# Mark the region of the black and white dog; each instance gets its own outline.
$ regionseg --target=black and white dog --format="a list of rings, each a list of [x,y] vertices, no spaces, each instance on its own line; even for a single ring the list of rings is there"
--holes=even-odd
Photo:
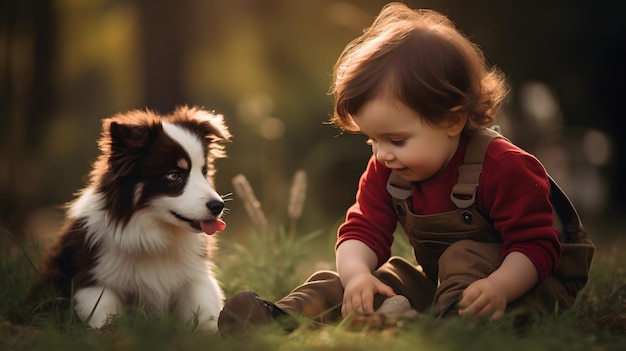
[[[226,228],[221,218],[225,204],[213,186],[214,160],[225,156],[221,143],[231,138],[222,116],[196,108],[180,107],[171,115],[161,116],[148,111],[134,111],[117,115],[103,120],[103,130],[99,145],[101,152],[91,171],[88,185],[68,207],[65,226],[44,263],[34,290],[50,285],[69,298],[73,291],[76,314],[92,328],[101,328],[114,316],[128,307],[140,308],[147,312],[174,313],[184,321],[197,320],[200,330],[217,332],[217,318],[223,305],[223,293],[212,272],[211,253],[216,240],[202,233],[213,234]]]

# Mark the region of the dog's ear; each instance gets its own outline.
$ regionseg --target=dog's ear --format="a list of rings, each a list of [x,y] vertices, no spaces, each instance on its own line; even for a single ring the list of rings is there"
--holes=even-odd
[[[178,108],[173,115],[177,117],[186,117],[188,122],[189,121],[199,126],[201,128],[192,128],[190,129],[199,131],[200,137],[207,140],[209,143],[214,142],[218,142],[229,141],[231,137],[229,130],[225,123],[223,115],[208,111],[195,107],[190,108],[185,106]],[[185,123],[185,119],[183,118],[180,122]]]
[[[137,151],[143,148],[149,142],[151,135],[150,127],[146,125],[132,125],[120,123],[112,120],[109,126],[109,133],[111,137],[111,147],[112,151]]]
[[[204,137],[213,141],[229,141],[232,136],[230,133],[228,128],[225,123],[223,115],[219,114],[213,114],[202,111],[198,113],[200,113],[203,121],[203,125],[205,129],[205,135]]]
[[[215,142],[219,142],[230,141],[231,135],[224,121],[223,115],[201,109],[197,107],[179,106],[170,117],[173,122],[187,128],[190,132],[194,133],[202,139],[206,140],[208,144]]]
[[[151,141],[153,137],[154,123],[146,123],[151,119],[143,119],[142,123],[132,112],[124,115],[119,115],[103,120],[103,136],[100,143],[100,149],[107,158],[111,169],[115,174],[123,176],[132,173],[134,165],[140,156],[140,151],[146,147]],[[138,110],[133,113],[143,113]]]

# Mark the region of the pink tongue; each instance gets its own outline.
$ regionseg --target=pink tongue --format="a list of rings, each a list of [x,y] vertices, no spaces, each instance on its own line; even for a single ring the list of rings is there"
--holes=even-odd
[[[224,230],[226,226],[226,224],[223,220],[219,219],[215,219],[217,220],[203,221],[199,221],[202,231],[208,235],[212,235],[216,232]]]

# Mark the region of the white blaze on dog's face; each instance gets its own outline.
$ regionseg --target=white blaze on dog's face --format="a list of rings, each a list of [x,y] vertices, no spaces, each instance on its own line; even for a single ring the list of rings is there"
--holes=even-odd
[[[186,152],[176,160],[175,167],[165,172],[164,179],[166,187],[175,192],[152,200],[152,206],[161,209],[166,220],[172,224],[179,225],[183,223],[190,226],[194,229],[210,234],[223,229],[223,222],[218,218],[222,213],[224,205],[220,195],[209,185],[208,178],[207,151],[198,137],[187,130],[175,124],[162,123],[164,132]]]

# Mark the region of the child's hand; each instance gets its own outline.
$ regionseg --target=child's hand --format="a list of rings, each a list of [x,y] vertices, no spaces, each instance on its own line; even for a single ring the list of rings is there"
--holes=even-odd
[[[346,284],[343,297],[342,314],[344,318],[352,312],[362,312],[366,313],[373,312],[373,302],[375,294],[381,294],[390,297],[396,295],[392,288],[382,282],[370,273],[362,273],[351,277],[350,281]]]
[[[506,290],[498,280],[492,277],[482,279],[478,280],[468,286],[463,292],[461,301],[459,303],[459,315],[471,317],[479,317],[490,316],[490,320],[498,320],[503,317],[507,304]]]

